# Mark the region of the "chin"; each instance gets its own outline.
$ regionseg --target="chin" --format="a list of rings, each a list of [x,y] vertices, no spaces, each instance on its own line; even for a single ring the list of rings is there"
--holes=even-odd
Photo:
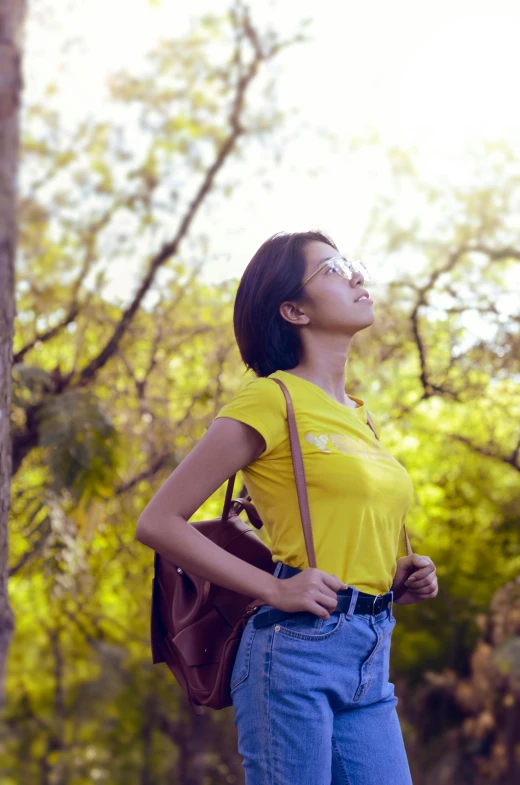
[[[368,315],[366,319],[361,323],[360,323],[358,328],[357,331],[360,331],[369,327],[375,322],[375,314],[373,313],[369,315]]]

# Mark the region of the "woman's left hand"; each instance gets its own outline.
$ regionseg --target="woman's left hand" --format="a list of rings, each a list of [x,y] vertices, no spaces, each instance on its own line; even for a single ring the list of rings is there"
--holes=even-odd
[[[429,557],[415,554],[408,556],[402,557],[397,560],[397,568],[391,589],[394,593],[394,603],[401,605],[405,605],[419,602],[426,599],[434,598],[438,593],[438,585],[435,565]]]

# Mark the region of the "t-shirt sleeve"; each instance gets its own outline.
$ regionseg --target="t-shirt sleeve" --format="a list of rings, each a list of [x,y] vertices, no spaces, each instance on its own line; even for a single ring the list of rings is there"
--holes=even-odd
[[[260,433],[266,442],[266,448],[261,457],[265,456],[281,443],[287,435],[287,419],[285,398],[281,389],[276,382],[265,377],[257,377],[247,382],[234,396],[231,401],[222,407],[215,418],[228,417],[239,420],[252,427]]]

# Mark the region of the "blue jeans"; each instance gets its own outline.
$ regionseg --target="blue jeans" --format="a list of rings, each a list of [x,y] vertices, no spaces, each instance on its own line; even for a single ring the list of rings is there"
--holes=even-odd
[[[348,612],[333,612],[327,621],[310,612],[301,612],[257,630],[253,625],[254,615],[264,613],[273,606],[261,606],[248,621],[244,629],[233,668],[230,685],[238,737],[238,750],[243,759],[246,785],[411,785],[412,781],[396,709],[394,686],[389,680],[389,660],[392,632],[396,622],[391,606],[377,615],[351,613],[359,593],[355,588]],[[277,578],[283,566],[280,561],[274,573]]]

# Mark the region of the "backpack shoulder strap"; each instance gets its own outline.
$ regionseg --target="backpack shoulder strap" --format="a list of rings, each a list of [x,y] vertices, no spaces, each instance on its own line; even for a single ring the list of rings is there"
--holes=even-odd
[[[309,567],[317,567],[316,557],[312,532],[311,518],[308,497],[303,458],[299,438],[293,404],[290,394],[286,386],[281,380],[272,378],[281,388],[286,400],[288,425],[290,444],[302,526],[308,559]]]

